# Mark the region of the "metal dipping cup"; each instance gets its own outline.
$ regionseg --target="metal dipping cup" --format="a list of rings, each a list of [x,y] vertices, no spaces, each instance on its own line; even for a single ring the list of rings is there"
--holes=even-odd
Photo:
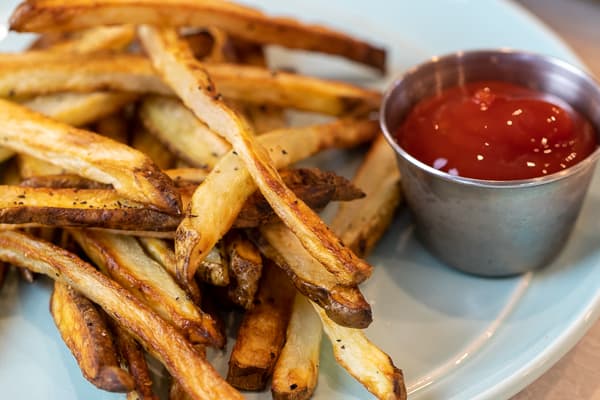
[[[380,114],[380,121],[385,137],[396,152],[406,201],[413,214],[417,233],[423,243],[443,262],[465,272],[488,277],[511,276],[547,265],[562,249],[573,227],[588,189],[600,152],[598,148],[583,161],[562,171],[541,177],[523,180],[503,181],[472,179],[454,176],[422,163],[403,150],[395,140],[394,135],[406,115],[419,100],[438,94],[446,88],[474,81],[491,80],[510,82],[556,96],[570,105],[594,126],[596,134],[600,135],[600,86],[592,77],[578,68],[558,59],[519,51],[492,50],[461,52],[435,58],[410,70],[393,83],[385,95]]]

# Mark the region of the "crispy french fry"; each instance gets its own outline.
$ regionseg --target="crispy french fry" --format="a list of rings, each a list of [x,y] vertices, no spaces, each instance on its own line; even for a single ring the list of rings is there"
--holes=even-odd
[[[149,255],[156,261],[163,266],[164,269],[177,281],[176,261],[172,243],[171,245],[165,240],[157,238],[141,237],[138,240],[140,244]],[[179,284],[185,288],[191,288],[189,293],[196,304],[199,304],[201,300],[200,290],[194,280],[189,285]]]
[[[225,382],[214,369],[204,358],[183,336],[178,330],[163,320],[129,292],[91,266],[70,253],[56,246],[32,238],[22,233],[13,231],[0,232],[0,260],[46,275],[69,285],[100,306],[112,317],[118,321],[151,353],[162,362],[172,376],[176,378],[194,400],[244,399],[242,395]]]
[[[148,60],[140,56],[125,54],[99,54],[94,56],[73,54],[68,57],[48,51],[0,55],[0,97],[15,99],[61,92],[74,92],[115,91],[172,95],[173,91],[157,76]],[[208,63],[204,66],[218,87],[221,94],[227,99],[262,105],[267,104],[332,115],[355,114],[377,110],[382,97],[379,92],[360,88],[349,84],[282,72],[271,71],[265,68],[228,64],[212,64]]]
[[[287,330],[285,344],[274,367],[271,391],[274,400],[305,400],[310,399],[317,384],[319,369],[319,360],[322,335],[322,326],[321,321],[308,300],[300,294],[296,294],[289,324]]]
[[[331,224],[332,229],[346,245],[359,255],[363,257],[367,256],[384,233],[391,222],[395,211],[402,200],[400,184],[400,174],[396,161],[396,155],[381,134],[374,142],[352,181],[367,193],[367,197],[361,200],[341,204],[336,215]]]
[[[87,298],[76,292],[69,286],[60,282],[55,282],[50,304],[50,311],[63,340],[76,359],[84,377],[98,388],[112,392],[126,392],[132,390],[135,385],[132,376],[126,371],[120,367],[117,358],[116,349],[113,342],[113,336],[104,317]]]
[[[351,60],[371,66],[381,71],[385,71],[385,51],[366,42],[321,26],[306,25],[288,18],[273,18],[247,7],[243,7],[227,2],[181,0],[167,2],[156,0],[104,0],[100,2],[89,0],[71,0],[68,4],[58,0],[38,0],[27,2],[18,7],[13,14],[10,21],[12,30],[42,32],[74,30],[102,24],[109,25],[130,23],[163,26],[194,26],[198,27],[215,26],[234,35],[254,42],[276,44],[291,48],[315,51],[341,56]]]
[[[213,168],[220,158],[230,150],[230,145],[218,135],[213,132],[204,124],[196,118],[192,112],[176,99],[172,98],[156,96],[148,96],[142,102],[139,109],[139,116],[146,129],[151,133],[171,151],[190,165],[200,168]]]
[[[127,104],[135,100],[137,95],[130,93],[104,92],[97,92],[93,93],[59,93],[51,95],[40,96],[30,100],[25,101],[23,105],[33,110],[41,113],[69,125],[78,126],[82,126],[98,120],[111,114],[120,109]]]
[[[2,122],[0,129],[0,137],[3,146],[11,149],[63,167],[67,171],[101,182],[112,184],[115,190],[127,198],[151,205],[177,215],[181,208],[179,196],[170,179],[161,172],[145,155],[122,144],[84,130],[77,129],[55,121],[8,101],[0,100],[0,118]]]
[[[48,45],[46,48],[50,49],[55,52],[68,53],[80,53],[87,54],[107,50],[112,50],[117,51],[125,49],[135,38],[135,27],[132,25],[121,25],[117,26],[97,26],[78,32],[70,37]]]
[[[229,269],[231,278],[231,282],[228,288],[228,297],[234,303],[248,310],[252,308],[254,304],[254,299],[258,288],[263,266],[262,259],[259,251],[253,243],[251,242],[238,231],[231,231],[224,237],[225,247],[229,261]]]
[[[184,279],[191,280],[199,266],[202,258],[232,226],[246,199],[254,192],[256,187],[240,158],[231,150],[217,165],[194,194],[191,200],[189,215],[179,227],[179,238],[176,244],[176,253],[178,257],[178,272]],[[324,149],[334,147],[352,147],[369,140],[377,131],[377,125],[372,121],[340,120],[329,124],[274,132],[261,136],[259,140],[269,154],[275,166],[280,168],[308,157]]]
[[[116,345],[119,353],[124,360],[128,370],[133,380],[135,389],[134,389],[136,398],[140,400],[159,400],[152,390],[152,379],[146,359],[145,354],[141,346],[123,327],[116,323],[112,323],[112,328],[115,338]],[[128,392],[128,398],[130,397]]]
[[[175,229],[181,217],[150,208],[146,205],[131,201],[123,197],[113,190],[95,189],[72,189],[38,188],[11,186],[0,186],[0,223],[7,224],[34,224],[47,226],[72,227],[80,226],[118,229],[123,230],[162,230],[171,231]]]
[[[131,140],[131,146],[147,155],[158,167],[164,170],[173,167],[177,158],[177,156],[170,151],[165,145],[154,136],[149,133],[148,130],[141,126],[137,126],[133,132],[133,136]]]
[[[55,174],[53,175],[37,175],[25,178],[19,184],[23,187],[40,188],[71,189],[98,189],[111,190],[113,185],[102,183],[84,178],[77,175],[69,174]]]
[[[278,267],[266,263],[255,305],[252,309],[246,312],[239,329],[237,339],[230,357],[227,381],[235,387],[246,390],[262,390],[268,381],[285,340],[285,336],[295,292],[288,279]]]
[[[216,328],[214,322],[210,316],[204,313],[189,299],[187,295],[176,283],[162,266],[147,255],[135,238],[129,236],[108,234],[96,231],[72,230],[71,234],[86,253],[103,271],[129,290],[137,297],[146,303],[162,317],[183,331],[193,343],[201,343],[219,347],[224,345],[225,339]]]
[[[329,318],[321,307],[313,303],[313,306],[320,318],[325,332],[331,342],[336,361],[367,389],[379,399],[390,400],[396,399],[406,400],[407,395],[402,371],[396,367],[390,357],[370,341],[362,330],[343,327],[337,324]]]
[[[269,258],[275,261],[279,267],[286,271],[297,289],[303,294],[315,302],[325,310],[328,316],[340,325],[356,328],[366,328],[372,321],[372,314],[370,306],[356,285],[340,285],[336,278],[305,250],[291,231],[281,224],[266,225],[260,229],[262,236],[269,245],[259,240],[259,246],[262,252]]]

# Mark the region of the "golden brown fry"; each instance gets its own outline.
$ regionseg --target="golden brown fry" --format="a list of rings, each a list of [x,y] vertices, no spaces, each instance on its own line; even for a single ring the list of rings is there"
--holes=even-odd
[[[119,143],[90,132],[74,128],[48,118],[8,101],[0,100],[0,139],[5,147],[63,167],[67,171],[101,182],[112,184],[115,190],[123,196],[175,214],[179,214],[181,207],[179,196],[170,179],[166,176],[143,154]]]
[[[380,399],[391,400],[395,399],[406,400],[407,395],[402,371],[396,367],[390,357],[370,341],[362,330],[343,327],[332,321],[320,307],[313,303],[313,307],[317,312],[322,322],[324,330],[331,342],[336,361],[368,390]]]
[[[83,126],[98,120],[115,112],[136,99],[137,95],[130,93],[106,92],[96,92],[94,93],[59,93],[50,95],[40,96],[22,103],[26,107],[69,125],[78,126]]]
[[[173,245],[162,239],[147,237],[141,237],[137,239],[148,255],[149,255],[156,261],[163,266],[163,267],[177,282],[176,264],[175,253],[174,255]],[[200,290],[194,280],[189,285],[185,285],[179,282],[182,288],[190,288],[189,293],[196,304],[200,304],[201,298]]]
[[[137,399],[142,400],[159,400],[152,390],[152,380],[144,351],[140,345],[123,327],[116,323],[112,323],[112,328],[115,338],[117,348],[120,355],[122,357],[133,380]],[[131,396],[128,393],[128,398]]]
[[[125,54],[99,54],[94,56],[73,54],[67,57],[47,51],[0,55],[0,97],[16,99],[60,92],[79,92],[110,91],[172,95],[173,91],[157,76],[148,60],[140,56]],[[270,71],[264,68],[229,64],[205,64],[204,66],[218,87],[220,92],[226,99],[258,104],[268,104],[314,112],[334,115],[355,114],[376,110],[379,106],[382,95],[378,92],[361,88],[348,84],[288,73]]]
[[[291,231],[281,224],[275,224],[261,227],[261,234],[268,244],[259,241],[261,251],[287,273],[297,289],[303,294],[320,305],[337,324],[354,328],[366,328],[372,321],[372,314],[370,306],[363,296],[357,286],[340,285],[336,278],[330,273],[314,258],[305,250]]]
[[[148,256],[135,238],[129,236],[109,234],[96,231],[72,230],[71,234],[86,253],[105,273],[131,291],[134,295],[147,304],[162,317],[183,331],[192,342],[212,345],[220,348],[224,345],[225,339],[215,327],[215,323],[210,316],[202,312],[189,298],[162,266]]]
[[[132,390],[135,384],[131,375],[120,367],[117,358],[116,349],[113,342],[113,336],[104,317],[87,298],[76,292],[69,286],[60,282],[55,282],[50,304],[50,311],[63,340],[76,359],[84,377],[98,388],[112,392],[126,392]]]
[[[131,44],[135,37],[135,27],[132,25],[122,25],[118,26],[100,26],[94,27],[78,32],[70,37],[45,46],[55,52],[68,53],[80,53],[87,54],[107,50],[119,51],[124,49]]]
[[[145,128],[167,147],[171,151],[190,165],[200,168],[213,168],[220,158],[230,150],[230,145],[217,134],[212,131],[203,123],[196,118],[192,112],[177,99],[157,96],[148,96],[142,102],[139,109],[139,116]]]
[[[91,266],[65,250],[14,231],[0,232],[0,260],[40,273],[69,285],[100,306],[112,317],[118,321],[152,354],[162,362],[171,375],[177,379],[194,400],[244,399],[242,395],[225,382],[214,369],[183,336],[178,330],[163,320],[129,292]]]
[[[113,190],[95,189],[71,189],[37,188],[13,186],[0,186],[0,223],[7,224],[26,224],[30,223],[47,226],[70,227],[80,226],[106,228],[125,230],[172,231],[180,221],[180,217],[150,208],[146,205],[131,201],[123,197]]]
[[[322,335],[322,325],[320,319],[307,299],[300,294],[296,295],[286,335],[286,341],[274,369],[271,390],[274,400],[305,400],[310,399],[317,384],[319,369],[319,360]]]
[[[199,27],[214,26],[241,38],[254,42],[275,44],[291,48],[321,52],[339,56],[374,67],[380,71],[385,71],[385,51],[366,42],[321,26],[307,25],[291,19],[270,17],[253,9],[225,2],[182,0],[166,2],[159,0],[104,0],[100,2],[89,0],[72,0],[67,3],[57,0],[37,0],[26,2],[17,8],[10,20],[12,30],[42,32],[74,30],[102,24],[109,25],[130,23],[163,26],[192,26]]]
[[[360,200],[341,204],[331,226],[333,231],[339,236],[342,241],[361,257],[367,256],[384,233],[391,222],[395,212],[402,200],[400,184],[400,174],[396,160],[396,155],[383,136],[379,134],[353,179],[353,183],[366,192],[367,198]]]
[[[137,126],[133,132],[133,136],[131,140],[131,146],[145,154],[160,168],[164,170],[173,167],[177,158],[178,157],[169,150],[165,145],[154,136],[150,134],[148,130],[141,126]]]
[[[71,189],[101,189],[108,190],[112,189],[112,185],[102,183],[84,178],[77,175],[69,174],[55,174],[53,175],[38,175],[23,179],[19,185],[23,187],[40,188]]]
[[[196,191],[191,201],[189,215],[179,227],[180,234],[176,246],[176,253],[178,257],[178,274],[188,280],[194,276],[202,258],[232,226],[246,199],[255,191],[256,187],[240,158],[231,150],[217,165],[203,183]],[[274,132],[262,136],[258,139],[270,156],[276,168],[281,168],[305,158],[327,148],[336,147],[352,147],[371,139],[377,131],[377,124],[372,121],[340,120],[332,123],[303,128],[290,129]]]
[[[20,176],[24,179],[28,179],[34,177],[40,177],[58,175],[62,175],[66,173],[66,170],[57,165],[52,164],[34,157],[23,154],[17,154],[15,158],[18,166]]]
[[[259,251],[254,244],[247,239],[241,232],[232,230],[225,236],[224,240],[229,262],[229,269],[231,278],[231,282],[227,291],[229,299],[234,303],[248,310],[252,308],[254,304],[254,299],[258,288],[263,266],[262,259]]]
[[[211,249],[201,263],[201,265],[197,272],[196,276],[202,281],[215,286],[228,286],[230,283],[230,277],[229,266],[223,245],[220,241]],[[188,284],[186,281],[186,286],[193,287],[194,283]]]
[[[123,112],[112,113],[97,120],[94,125],[92,130],[101,135],[121,143],[128,143],[129,135],[129,122]]]
[[[268,381],[285,340],[286,331],[295,294],[294,290],[288,279],[283,272],[276,267],[267,263],[264,268],[263,276],[257,296],[255,306],[245,314],[239,329],[237,339],[230,357],[227,381],[235,387],[246,390],[262,390]]]
[[[320,210],[332,201],[350,201],[364,197],[364,193],[351,184],[348,180],[331,172],[326,172],[315,168],[281,169],[280,175],[287,187],[291,189],[297,197],[307,204],[311,209]],[[256,192],[247,198],[233,226],[237,228],[249,228],[280,221],[261,192]]]
[[[284,128],[287,126],[287,119],[283,108],[276,106],[264,104],[260,105],[253,104],[249,104],[244,107],[246,116],[249,122],[252,126],[257,134],[261,134]]]

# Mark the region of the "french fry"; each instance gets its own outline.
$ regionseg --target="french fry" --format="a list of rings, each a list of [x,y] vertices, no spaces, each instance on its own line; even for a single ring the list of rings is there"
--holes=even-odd
[[[104,317],[89,300],[64,283],[55,282],[50,304],[50,311],[63,340],[76,359],[82,373],[86,379],[100,389],[112,392],[126,392],[132,390],[135,385],[132,376],[126,371],[120,367],[117,358],[116,349],[113,342],[113,336]]]
[[[123,359],[132,378],[134,383],[134,390],[128,393],[128,398],[132,397],[129,393],[135,392],[136,398],[140,400],[159,400],[158,396],[155,395],[152,388],[152,379],[143,349],[137,341],[121,326],[113,322],[112,327],[118,352]]]
[[[184,279],[191,280],[198,268],[203,257],[232,226],[246,199],[254,192],[256,187],[240,158],[231,150],[217,165],[193,195],[189,208],[189,216],[185,218],[179,228],[179,237],[175,247],[178,258],[178,272]],[[352,147],[371,139],[378,129],[373,121],[340,120],[332,123],[303,128],[291,129],[269,133],[259,138],[260,144],[266,149],[276,168],[281,168],[305,158],[327,148],[336,147]],[[200,236],[196,232],[203,232]]]
[[[176,283],[162,266],[147,255],[135,238],[129,236],[108,234],[95,231],[72,230],[70,232],[89,257],[109,276],[131,291],[134,295],[147,304],[162,317],[176,326],[194,343],[201,343],[223,348],[225,339],[216,328],[214,322],[210,316],[204,313],[189,299],[187,295]]]
[[[263,266],[261,255],[256,246],[245,237],[238,231],[231,231],[224,237],[225,247],[229,261],[229,269],[231,278],[231,282],[227,290],[229,299],[234,303],[248,310],[252,308],[254,304],[254,299],[258,288]]]
[[[173,95],[173,91],[156,75],[147,59],[141,56],[126,54],[98,54],[93,56],[74,54],[66,56],[48,51],[35,51],[37,52],[0,54],[0,97],[18,99],[60,92],[82,92],[109,91]],[[207,64],[203,65],[218,86],[220,92],[226,99],[262,105],[267,104],[313,112],[334,115],[355,114],[364,113],[378,109],[381,99],[380,92],[360,88],[349,84],[282,72],[272,71],[264,68],[231,64]]]
[[[163,26],[190,26],[201,27],[212,26],[253,42],[276,44],[291,48],[315,51],[341,56],[351,60],[371,66],[383,72],[385,68],[385,51],[370,44],[324,27],[307,25],[287,18],[273,18],[247,7],[243,7],[227,2],[179,0],[166,3],[159,0],[117,0],[94,1],[90,0],[71,0],[68,4],[58,0],[37,0],[24,3],[16,9],[10,20],[11,29],[19,31],[47,32],[81,29],[99,24],[108,25],[133,23]]]
[[[372,314],[370,306],[356,285],[340,285],[336,278],[305,250],[291,231],[281,224],[265,225],[260,230],[261,234],[268,244],[259,239],[259,245],[261,252],[274,261],[287,273],[297,290],[315,302],[325,310],[328,316],[340,325],[356,328],[366,328],[372,321]]]
[[[105,228],[124,230],[173,231],[179,222],[181,217],[150,208],[146,205],[131,201],[123,197],[113,190],[97,189],[71,189],[37,188],[14,186],[0,186],[0,223],[7,224],[33,224],[45,226],[66,227],[75,227],[79,226]]]
[[[53,118],[66,124],[77,126],[83,126],[96,121],[111,114],[120,109],[127,104],[135,100],[137,96],[131,93],[101,92],[93,93],[59,93],[51,95],[41,96],[25,101],[23,105],[33,110]]]
[[[322,335],[322,326],[320,318],[315,312],[310,303],[303,295],[296,294],[286,335],[286,341],[275,366],[273,373],[271,392],[274,400],[305,400],[310,399],[317,384],[319,369],[319,360]]]
[[[111,190],[113,185],[106,184],[80,177],[81,176],[70,174],[54,174],[52,175],[37,175],[25,178],[20,182],[20,186],[24,187],[39,188],[72,189],[98,189]]]
[[[47,162],[25,154],[17,154],[15,158],[18,166],[20,176],[24,179],[28,179],[34,177],[39,177],[57,175],[64,175],[67,171],[59,166]]]
[[[362,330],[343,327],[337,324],[329,318],[321,307],[313,303],[313,306],[320,318],[325,332],[331,342],[336,361],[367,389],[379,399],[390,400],[396,399],[406,400],[407,395],[402,371],[396,367],[390,357],[370,341]]]
[[[204,358],[183,336],[180,332],[157,315],[130,293],[119,285],[72,254],[56,246],[32,238],[22,233],[14,231],[0,232],[0,260],[40,273],[69,285],[100,306],[123,326],[152,354],[161,361],[171,375],[177,379],[194,400],[243,399],[242,395],[225,382],[214,369]]]
[[[395,211],[402,200],[400,184],[400,173],[397,166],[395,153],[381,134],[375,140],[355,176],[352,182],[367,193],[367,198],[356,201],[341,204],[336,215],[331,224],[332,230],[339,236],[341,240],[357,254],[363,257],[367,256],[384,233],[391,222]]]
[[[164,269],[177,281],[176,262],[173,246],[163,239],[146,237],[141,237],[137,239],[148,255],[149,255],[156,261],[163,266]],[[191,289],[189,293],[196,304],[199,304],[201,300],[200,290],[195,281],[191,281],[189,285],[186,285],[179,282],[182,287]]]
[[[147,155],[157,166],[163,170],[173,167],[177,158],[177,156],[170,151],[165,145],[154,136],[149,133],[143,126],[137,126],[133,132],[133,136],[131,140],[131,146],[136,149]]]
[[[263,275],[256,300],[256,305],[250,310],[246,311],[238,332],[238,336],[230,357],[227,381],[235,387],[246,390],[263,390],[271,374],[285,340],[285,336],[295,292],[288,279],[283,272],[276,267],[267,263],[264,268]]]
[[[76,33],[70,37],[48,44],[45,48],[50,49],[55,52],[68,53],[79,53],[86,54],[109,50],[117,51],[125,49],[135,38],[135,27],[132,25],[122,25],[118,26],[99,26],[90,28]],[[40,45],[34,47],[40,48]]]
[[[196,118],[192,112],[176,99],[172,98],[156,96],[148,96],[142,102],[139,109],[139,116],[145,128],[178,157],[189,164],[198,168],[213,168],[220,158],[230,150],[230,145],[218,135],[213,132],[204,124]]]
[[[175,214],[179,214],[181,207],[179,196],[172,183],[145,155],[122,144],[84,130],[77,129],[55,121],[8,101],[0,100],[0,118],[2,122],[0,129],[0,138],[3,146],[11,149],[60,166],[68,171],[99,182],[112,184],[116,191],[126,197]]]

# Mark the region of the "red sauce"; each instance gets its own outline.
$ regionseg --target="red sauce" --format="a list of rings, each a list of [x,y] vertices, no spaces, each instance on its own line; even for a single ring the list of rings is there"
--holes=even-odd
[[[592,153],[597,147],[596,135],[591,124],[560,100],[526,88],[503,82],[485,81],[447,89],[437,96],[423,100],[415,106],[397,132],[398,143],[404,150],[417,159],[437,169],[456,175],[472,178],[494,180],[511,180],[532,178],[554,173],[576,164]]]

